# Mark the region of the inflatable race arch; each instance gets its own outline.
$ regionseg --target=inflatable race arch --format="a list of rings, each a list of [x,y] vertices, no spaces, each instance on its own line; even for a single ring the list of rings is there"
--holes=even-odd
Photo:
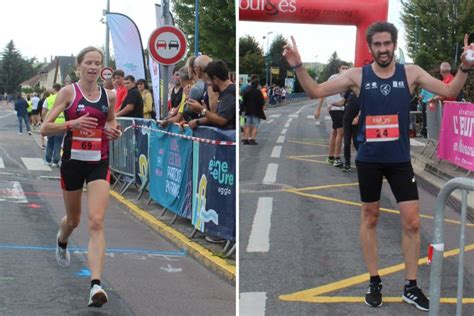
[[[372,62],[372,57],[368,50],[365,35],[366,30],[371,23],[378,21],[386,21],[388,12],[388,0],[278,0],[239,0],[239,20],[244,21],[273,22],[299,23],[316,24],[343,25],[355,25],[357,29],[356,35],[355,66],[360,66]],[[300,39],[297,41],[307,40],[311,40],[311,38]]]

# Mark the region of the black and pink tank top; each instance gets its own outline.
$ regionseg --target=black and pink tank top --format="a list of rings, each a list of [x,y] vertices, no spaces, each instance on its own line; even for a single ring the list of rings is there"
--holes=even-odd
[[[67,160],[71,159],[89,162],[97,162],[108,158],[109,145],[109,141],[104,132],[104,129],[108,114],[109,108],[109,104],[106,90],[100,85],[100,94],[98,99],[92,101],[86,98],[77,83],[73,83],[74,95],[72,103],[64,110],[66,121],[77,119],[87,113],[98,120],[98,124],[96,128],[88,133],[83,131],[68,131],[64,139],[63,154],[62,159]]]

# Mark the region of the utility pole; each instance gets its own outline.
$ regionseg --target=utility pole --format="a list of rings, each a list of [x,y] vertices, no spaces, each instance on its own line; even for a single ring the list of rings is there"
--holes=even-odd
[[[194,52],[195,56],[198,56],[199,50],[199,0],[195,0],[195,26],[194,45],[195,43]]]
[[[109,27],[107,19],[105,19],[106,29],[105,46],[104,59],[104,64],[107,68],[109,65]],[[110,12],[110,0],[107,0],[107,5],[106,9],[103,13],[104,16]]]

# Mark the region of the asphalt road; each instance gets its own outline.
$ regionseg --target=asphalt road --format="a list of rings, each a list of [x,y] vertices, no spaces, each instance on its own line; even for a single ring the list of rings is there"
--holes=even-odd
[[[55,239],[60,218],[65,214],[58,178],[60,171],[44,166],[41,162],[44,153],[32,137],[25,133],[17,135],[17,120],[10,106],[0,102],[0,315],[235,315],[235,288],[226,281],[218,277],[188,255],[185,250],[178,248],[133,218],[120,203],[111,197],[105,223],[107,246],[107,252],[102,282],[109,295],[109,302],[100,309],[87,307],[89,291],[89,272],[86,259],[86,249],[88,241],[87,216],[87,193],[84,191],[83,212],[80,226],[73,234],[69,242],[72,252],[71,266],[63,269],[57,265],[54,255]]]
[[[401,230],[397,206],[387,183],[383,185],[381,205],[385,209],[381,215],[377,230],[379,246],[379,268],[387,268],[383,277],[385,305],[377,309],[366,306],[363,302],[368,280],[359,242],[360,197],[358,191],[356,170],[345,174],[339,169],[325,163],[330,123],[327,112],[323,111],[320,125],[312,116],[317,101],[309,101],[267,110],[267,121],[261,124],[256,146],[240,145],[240,269],[239,302],[241,315],[420,315],[424,313],[409,305],[401,302],[404,279],[403,258],[401,251]],[[421,205],[421,258],[426,258],[428,246],[432,239],[435,198],[423,181],[418,179]],[[444,259],[442,298],[455,298],[458,263],[457,254]],[[467,251],[465,259],[464,298],[474,298],[474,257],[471,251]],[[446,250],[458,249],[460,225],[456,223],[445,223]],[[430,267],[422,263],[419,267],[418,283],[428,296]],[[455,304],[441,304],[442,316],[455,314]],[[470,222],[466,235],[466,245],[473,244],[473,226]],[[448,207],[445,218],[459,221],[459,215]],[[463,304],[464,315],[474,314],[474,305]]]

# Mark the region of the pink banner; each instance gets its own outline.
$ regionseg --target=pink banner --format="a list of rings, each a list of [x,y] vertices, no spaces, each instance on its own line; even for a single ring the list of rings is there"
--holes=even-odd
[[[462,102],[445,102],[444,107],[441,129],[439,139],[439,144],[438,155],[440,159],[448,160],[452,163],[468,170],[474,171],[474,140],[473,136],[474,122],[474,104]]]

